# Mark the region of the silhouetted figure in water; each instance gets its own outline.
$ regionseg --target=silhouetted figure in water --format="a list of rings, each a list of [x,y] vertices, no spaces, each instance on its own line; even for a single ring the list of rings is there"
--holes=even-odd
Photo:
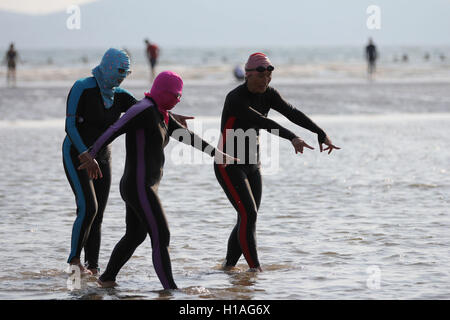
[[[159,50],[159,48],[156,44],[151,42],[147,39],[144,40],[144,41],[146,45],[146,52],[147,58],[149,62],[151,70],[151,80],[152,82],[155,77],[156,73],[155,72],[155,68],[158,61],[160,48]]]
[[[376,68],[376,61],[378,57],[378,54],[377,49],[371,38],[369,38],[369,42],[367,46],[366,47],[366,58],[368,65],[368,74],[369,78],[372,78],[372,76],[375,72]]]
[[[13,85],[11,86],[16,86],[16,67],[17,61],[19,57],[17,51],[15,50],[14,43],[11,43],[8,50],[5,55],[4,60],[5,62],[6,60],[7,68],[7,84],[8,86]]]

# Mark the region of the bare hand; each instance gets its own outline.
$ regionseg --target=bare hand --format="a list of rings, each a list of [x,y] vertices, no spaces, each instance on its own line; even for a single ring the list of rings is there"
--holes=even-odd
[[[172,113],[172,115],[175,119],[177,121],[185,127],[187,128],[188,127],[187,125],[186,120],[195,119],[195,117],[189,116],[177,115],[179,114]]]
[[[314,148],[313,147],[309,145],[301,139],[297,137],[291,140],[291,141],[294,147],[296,154],[299,152],[302,154],[303,154],[303,151],[304,147],[314,150]]]
[[[323,149],[322,143],[319,142],[320,152],[329,150],[328,153],[329,154],[331,153],[333,149],[337,149],[338,150],[342,148],[335,146],[334,146],[328,136],[326,136],[324,141],[323,143],[327,145],[327,148]]]
[[[81,154],[78,157],[80,161],[80,165],[77,170],[81,170],[86,169],[88,174],[89,178],[93,179],[97,179],[98,177],[103,178],[102,173],[97,161],[87,152],[89,151],[86,151]]]
[[[233,157],[217,149],[216,148],[215,155],[215,161],[217,164],[221,164],[225,167],[229,164],[231,164],[235,162],[235,161],[239,162],[241,160]]]

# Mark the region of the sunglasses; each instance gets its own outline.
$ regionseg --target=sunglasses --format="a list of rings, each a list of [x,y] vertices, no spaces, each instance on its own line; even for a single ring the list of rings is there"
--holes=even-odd
[[[251,69],[244,69],[247,71],[252,71],[263,72],[267,70],[267,71],[272,72],[274,69],[275,68],[271,65],[270,65],[266,67],[262,66],[258,66],[257,68]]]
[[[119,75],[120,74],[126,74],[128,76],[130,73],[131,75],[131,70],[128,70],[120,68],[118,70]]]

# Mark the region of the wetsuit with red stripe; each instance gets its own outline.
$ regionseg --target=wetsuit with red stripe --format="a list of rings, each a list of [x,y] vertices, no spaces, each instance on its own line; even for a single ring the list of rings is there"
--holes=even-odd
[[[222,135],[219,144],[219,149],[241,160],[238,164],[232,164],[225,167],[220,164],[214,163],[215,175],[230,201],[237,212],[237,222],[229,237],[225,266],[235,266],[242,253],[251,269],[260,267],[257,251],[255,231],[256,227],[257,213],[260,205],[262,192],[262,182],[260,170],[259,147],[259,129],[264,129],[290,141],[298,136],[267,117],[269,110],[273,109],[279,112],[292,122],[317,134],[319,142],[323,142],[326,136],[325,132],[303,113],[285,101],[275,89],[270,87],[263,93],[251,93],[247,87],[247,82],[232,90],[227,96],[224,105],[221,121],[221,131]],[[244,139],[240,138],[243,133],[246,137]],[[230,139],[235,140],[230,145]],[[228,150],[227,145],[229,149],[233,146],[233,150]]]
[[[121,134],[126,133],[126,159],[124,173],[120,183],[120,189],[121,195],[126,204],[126,232],[124,236],[115,246],[106,269],[99,279],[103,281],[115,281],[116,276],[122,267],[132,255],[137,247],[143,242],[149,233],[152,245],[152,257],[155,270],[160,281],[165,289],[175,289],[176,285],[173,278],[170,259],[168,249],[170,237],[170,233],[163,209],[157,193],[159,184],[163,174],[164,156],[164,147],[168,144],[170,135],[179,139],[213,156],[215,149],[192,132],[181,125],[169,114],[169,120],[167,124],[152,99],[146,97],[130,108],[124,115],[99,137],[90,149],[89,153],[94,157],[103,146],[108,144]]]

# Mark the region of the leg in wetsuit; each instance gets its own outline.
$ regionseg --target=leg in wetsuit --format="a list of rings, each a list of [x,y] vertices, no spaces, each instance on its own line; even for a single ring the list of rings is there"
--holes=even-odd
[[[104,212],[107,204],[111,183],[111,159],[107,160],[98,161],[103,174],[103,178],[94,180],[93,181],[94,188],[97,199],[97,212],[91,226],[88,238],[84,247],[85,255],[85,266],[89,269],[99,269],[98,262],[101,240],[101,228]]]
[[[170,239],[170,233],[163,209],[157,193],[157,185],[153,187],[149,187],[142,183],[130,183],[125,181],[134,180],[124,177],[121,182],[121,195],[126,204],[126,232],[124,236],[116,245],[112,253],[106,269],[99,279],[101,282],[115,281],[118,273],[123,266],[131,257],[138,246],[146,239],[147,233],[150,235],[152,247],[152,259],[155,270],[161,283],[165,289],[173,289],[177,288],[173,278],[170,258],[168,250]]]
[[[223,165],[214,163],[214,167],[216,178],[225,192],[229,200],[237,212],[237,222],[230,235],[228,241],[226,260],[223,266],[228,267],[235,266],[242,254],[243,254],[250,268],[258,268],[260,265],[258,258],[255,232],[256,228],[257,212],[260,206],[262,191],[262,181],[259,166],[255,164],[237,165],[229,165],[223,168]]]
[[[103,213],[108,199],[111,181],[111,167],[110,160],[98,161],[104,177],[94,181],[89,178],[85,170],[81,171],[75,169],[79,165],[78,152],[67,137],[63,145],[63,162],[66,175],[76,198],[77,208],[77,217],[73,225],[71,241],[71,249],[68,261],[69,263],[74,257],[79,258],[81,254],[81,250],[85,248],[85,262],[88,269],[98,269],[98,258],[100,246],[101,234],[101,225],[103,217]]]

